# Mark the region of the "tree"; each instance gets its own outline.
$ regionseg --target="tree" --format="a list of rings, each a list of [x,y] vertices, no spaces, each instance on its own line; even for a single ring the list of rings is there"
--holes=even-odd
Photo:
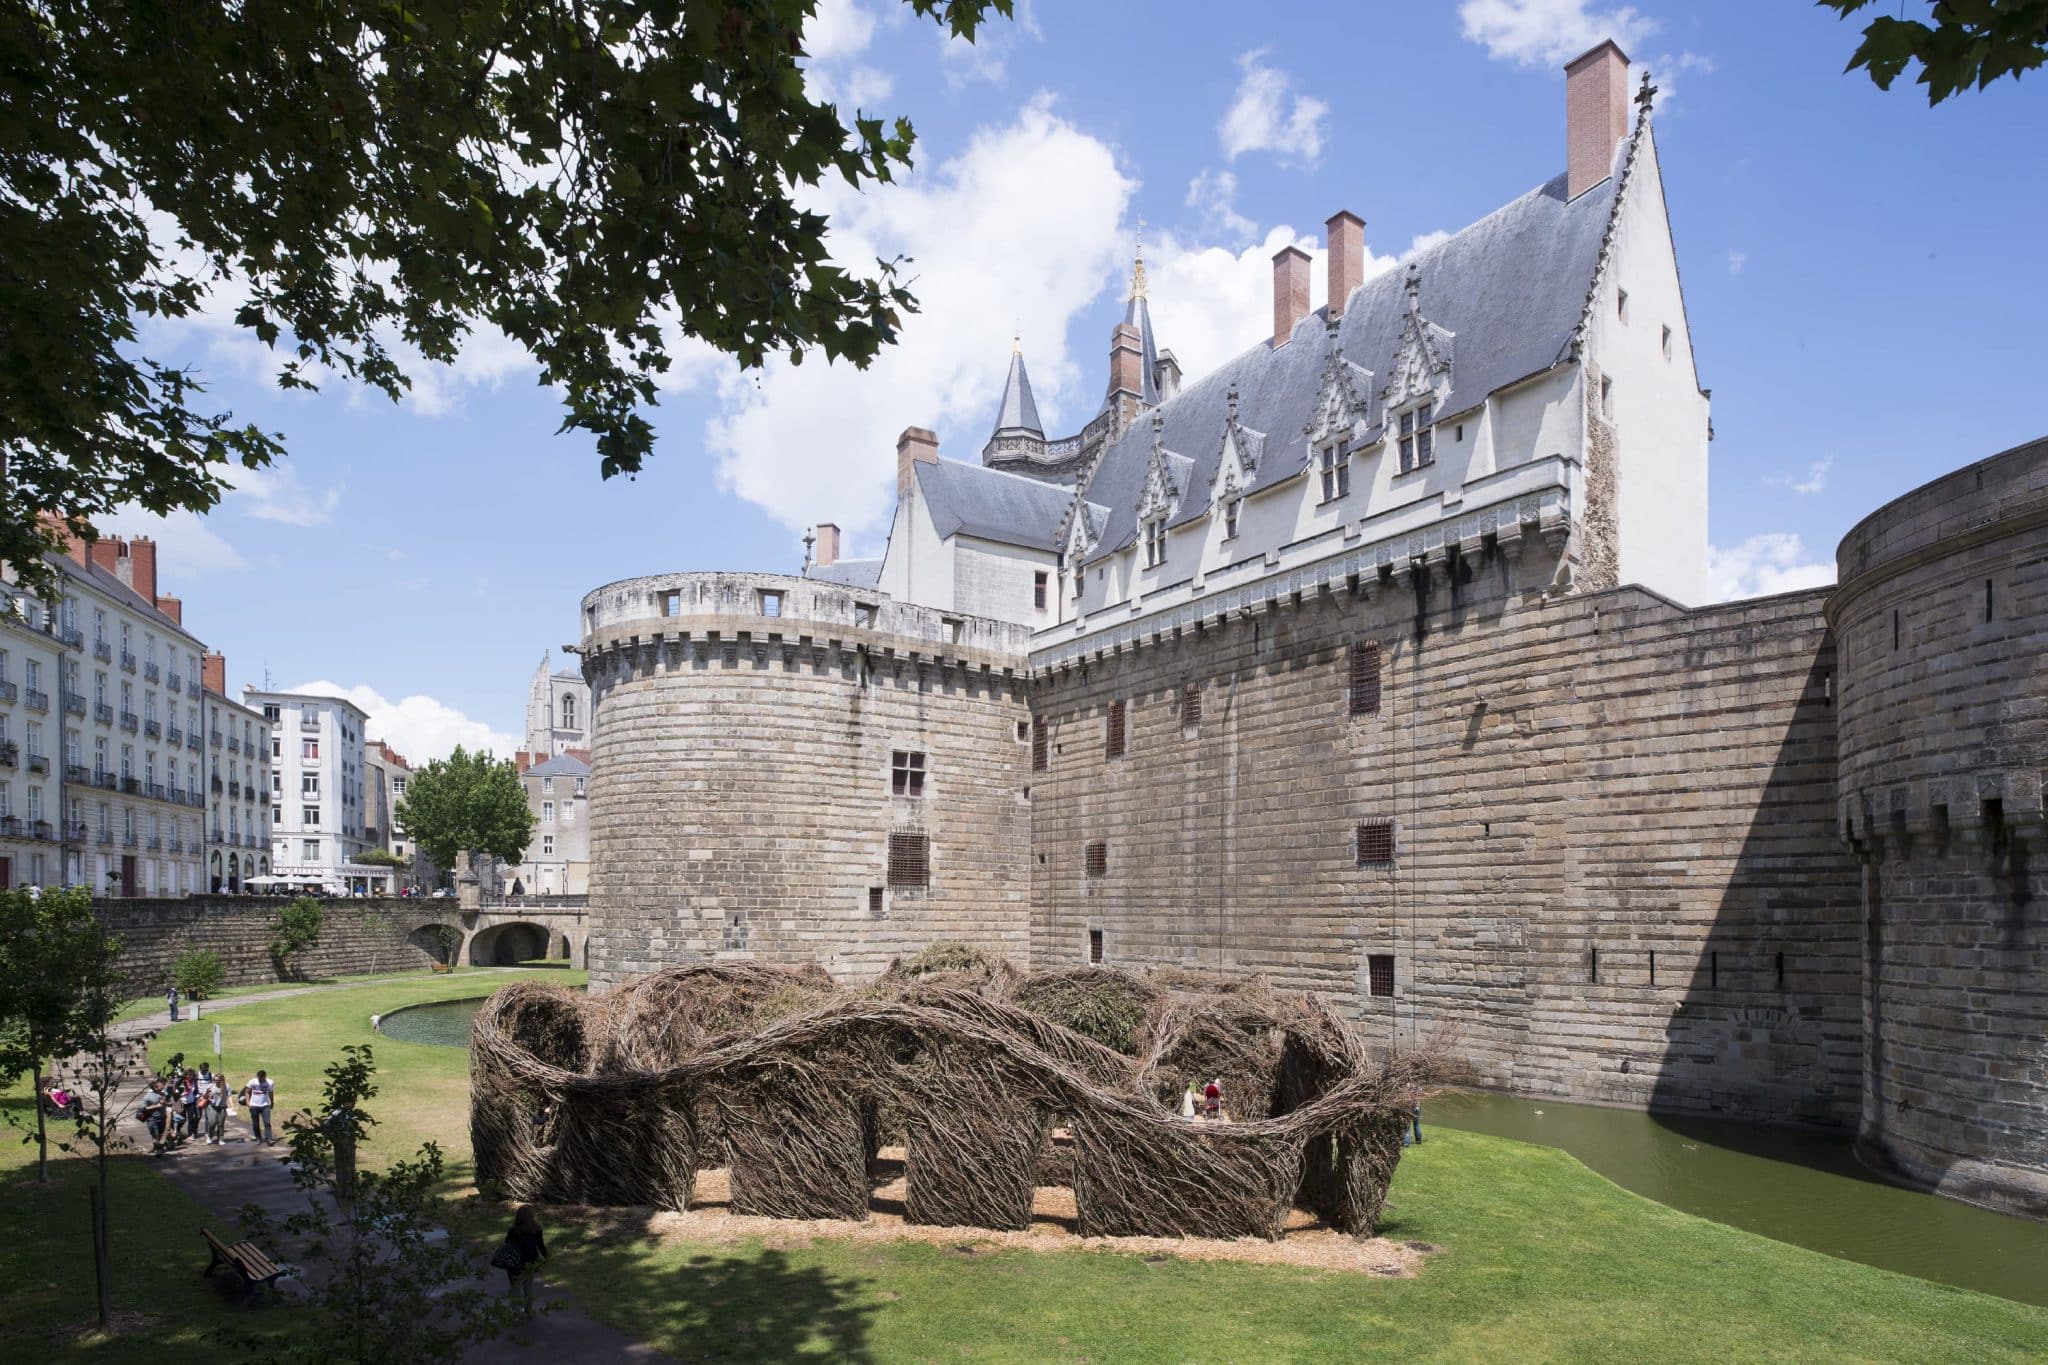
[[[209,997],[219,986],[225,971],[220,955],[214,951],[188,945],[180,948],[174,957],[171,970],[171,982],[181,992],[194,999]]]
[[[536,821],[513,763],[497,760],[489,752],[469,753],[459,745],[446,760],[433,760],[411,777],[405,798],[393,815],[411,835],[417,847],[436,864],[452,868],[459,853],[485,853],[507,862],[518,862],[531,840]]]
[[[39,1091],[45,1067],[52,1058],[66,1056],[77,1050],[77,1011],[87,983],[83,973],[93,964],[96,942],[104,934],[92,913],[90,892],[80,887],[31,894],[27,889],[0,890],[0,1076],[29,1075]],[[49,1138],[40,1096],[36,1106],[37,1179],[48,1180]]]
[[[279,354],[284,387],[310,387],[335,374],[399,397],[412,359],[449,362],[476,327],[495,327],[530,352],[565,404],[561,428],[593,437],[604,477],[637,471],[654,444],[647,415],[680,335],[757,366],[771,351],[869,362],[917,305],[889,261],[864,274],[829,259],[824,216],[798,206],[799,189],[833,176],[855,187],[888,181],[912,160],[913,128],[814,101],[806,87],[801,31],[818,0],[421,0],[405,5],[343,0],[317,5],[153,4],[137,0],[23,0],[0,9],[0,64],[12,81],[0,113],[0,375],[0,479],[9,484],[0,519],[0,557],[47,589],[39,554],[60,544],[51,516],[86,535],[89,518],[131,501],[157,512],[212,507],[236,465],[258,469],[282,454],[282,437],[203,406],[202,377],[145,349],[140,322],[193,316],[219,291],[234,305],[233,322]],[[1012,0],[905,0],[913,12],[970,41],[989,11],[1009,15]]]
[[[308,1256],[328,1262],[303,1310],[312,1318],[291,1334],[285,1359],[377,1365],[390,1361],[455,1362],[473,1344],[493,1337],[503,1328],[502,1302],[477,1280],[475,1260],[460,1238],[442,1233],[454,1210],[437,1192],[443,1173],[443,1156],[433,1142],[381,1172],[356,1172],[355,1151],[376,1121],[361,1105],[377,1094],[373,1049],[349,1044],[327,1069],[319,1121],[295,1126],[289,1132],[294,1180],[307,1196],[307,1209],[284,1220],[283,1231],[312,1238]],[[253,1233],[265,1231],[263,1211],[252,1205],[243,1216]]]
[[[1930,106],[1974,86],[1981,90],[2002,76],[2017,77],[2048,62],[2048,0],[1934,0],[1927,22],[1883,14],[1871,20],[1863,30],[1863,39],[1845,70],[1866,68],[1879,89],[1889,90],[1900,73],[1913,61],[1922,65],[1918,82],[1926,87]],[[1845,20],[1866,7],[1872,0],[1818,0]]]
[[[272,935],[269,946],[274,961],[281,975],[290,976],[295,970],[293,959],[318,943],[324,920],[324,912],[319,900],[309,896],[301,896],[278,908],[270,920]]]

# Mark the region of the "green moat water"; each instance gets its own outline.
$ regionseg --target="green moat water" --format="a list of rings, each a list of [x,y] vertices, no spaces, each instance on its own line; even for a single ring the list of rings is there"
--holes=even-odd
[[[1829,1255],[2048,1307],[2048,1223],[2008,1216],[1889,1184],[1861,1168],[1846,1137],[1469,1092],[1442,1096],[1424,1108],[1425,1141],[1432,1124],[1561,1148],[1622,1187],[1687,1212]]]
[[[1888,1184],[1858,1165],[1845,1137],[1478,1093],[1462,1093],[1433,1099],[1424,1112],[1425,1127],[1450,1127],[1560,1148],[1625,1188],[1684,1211],[1826,1254],[2048,1307],[2048,1224],[2012,1217]],[[468,1047],[472,1020],[485,1001],[466,998],[410,1007],[383,1017],[379,1029],[391,1038],[437,1046]]]

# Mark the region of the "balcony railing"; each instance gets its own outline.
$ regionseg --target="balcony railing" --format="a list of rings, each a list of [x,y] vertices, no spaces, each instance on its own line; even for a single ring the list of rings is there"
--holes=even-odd
[[[123,834],[121,843],[123,847],[131,849],[137,848],[139,843],[137,835],[133,831]]]
[[[196,730],[187,732],[185,740],[186,747],[196,752],[202,748],[201,734]]]
[[[162,844],[159,836],[149,836],[144,842],[144,847],[149,851],[161,851]]]
[[[55,827],[49,821],[36,821],[32,830],[33,837],[40,840],[53,841],[57,838]]]
[[[123,651],[120,656],[119,666],[124,671],[132,673],[137,672],[138,662],[137,656],[131,652]]]
[[[19,685],[11,681],[0,680],[0,702],[11,703],[18,701],[19,695]]]
[[[143,732],[149,739],[158,739],[162,737],[162,726],[160,722],[154,719],[148,719],[144,721]]]
[[[50,760],[47,755],[30,753],[27,757],[26,764],[28,771],[38,773],[47,773],[50,768]]]
[[[249,833],[244,836],[243,842],[246,847],[254,849],[266,846],[267,842],[262,836],[256,833]]]
[[[88,826],[82,822],[70,822],[65,825],[64,840],[71,843],[85,843],[88,836]]]
[[[245,800],[253,803],[257,799],[258,790],[257,785],[252,782],[245,786],[243,792]]]
[[[167,788],[162,784],[151,782],[145,785],[145,794],[152,799],[162,801],[167,799]]]
[[[111,644],[105,638],[94,641],[93,650],[95,658],[103,662],[111,661],[113,656]]]
[[[82,718],[86,713],[86,701],[82,695],[73,692],[65,694],[62,705],[65,712]]]
[[[220,826],[216,825],[211,827],[210,834],[211,841],[216,843],[223,842],[223,831]]]
[[[24,693],[24,704],[28,709],[46,712],[50,709],[50,699],[47,693],[39,690],[31,689],[26,689]]]
[[[172,671],[167,674],[165,684],[167,691],[172,694],[178,694],[182,688],[182,678],[177,672]]]
[[[114,723],[114,710],[110,704],[103,702],[94,704],[94,718],[100,725],[110,725]]]
[[[83,647],[83,635],[81,631],[75,627],[61,627],[58,632],[59,637],[65,645],[74,648]]]
[[[231,780],[228,784],[228,795],[231,800],[240,798],[241,794],[241,783],[237,780]]]
[[[153,683],[161,680],[161,667],[154,662],[144,663],[142,674],[145,680]]]
[[[103,827],[97,831],[96,841],[100,846],[107,847],[113,846],[114,837],[111,828]]]
[[[125,710],[120,713],[119,722],[123,730],[132,733],[137,732],[140,727],[140,718],[137,713]]]
[[[91,782],[91,770],[80,764],[70,763],[66,765],[65,777],[68,782],[84,784]]]
[[[110,791],[116,789],[116,779],[112,770],[95,768],[93,779],[94,785]]]
[[[19,754],[18,746],[12,741],[0,741],[0,767],[12,768],[18,766]]]
[[[19,817],[11,816],[0,816],[0,837],[21,837],[23,833],[23,822]]]
[[[220,731],[214,731],[209,736],[209,742],[215,747],[223,746],[224,738]]]
[[[217,795],[223,791],[224,785],[223,780],[216,774],[210,778],[210,788],[213,793]]]
[[[171,747],[176,747],[183,743],[183,732],[175,725],[170,725],[166,731],[166,738]]]
[[[317,731],[320,727],[319,717],[315,716],[301,716],[300,727],[302,731]]]
[[[121,790],[125,793],[131,795],[141,795],[142,784],[139,780],[131,776],[122,776],[121,781]]]
[[[187,794],[183,788],[174,785],[169,788],[169,799],[173,802],[179,804],[185,804]]]
[[[238,738],[231,736],[226,739],[226,747],[229,753],[234,754],[240,754],[242,746]]]
[[[166,840],[165,851],[175,854],[183,852],[182,843],[177,836],[173,836]]]

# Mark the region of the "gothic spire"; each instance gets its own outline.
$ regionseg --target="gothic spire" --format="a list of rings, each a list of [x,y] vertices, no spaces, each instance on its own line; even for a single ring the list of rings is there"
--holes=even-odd
[[[1124,322],[1137,330],[1140,338],[1142,401],[1146,405],[1155,407],[1161,402],[1157,378],[1158,352],[1154,337],[1147,300],[1147,285],[1141,238],[1135,257]],[[1105,408],[1114,396],[1115,389],[1112,381],[1111,395],[1105,399]]]
[[[1015,436],[1030,436],[1042,440],[1044,435],[1026,370],[1020,340],[1013,343],[1013,352],[993,434],[996,439]]]

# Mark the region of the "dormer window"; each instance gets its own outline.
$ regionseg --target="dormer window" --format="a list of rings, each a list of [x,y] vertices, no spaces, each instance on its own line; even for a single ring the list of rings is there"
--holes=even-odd
[[[1323,447],[1319,453],[1319,468],[1321,487],[1321,501],[1327,503],[1347,496],[1349,491],[1349,459],[1335,443]]]
[[[1400,467],[1402,473],[1410,472],[1433,463],[1433,403],[1425,402],[1417,407],[1401,414],[1398,423],[1398,440]]]
[[[1238,534],[1239,520],[1242,502],[1241,498],[1232,498],[1224,503],[1224,538],[1227,540],[1236,538]]]
[[[1166,519],[1162,516],[1147,521],[1144,526],[1144,543],[1145,567],[1154,568],[1164,563],[1166,556]]]

